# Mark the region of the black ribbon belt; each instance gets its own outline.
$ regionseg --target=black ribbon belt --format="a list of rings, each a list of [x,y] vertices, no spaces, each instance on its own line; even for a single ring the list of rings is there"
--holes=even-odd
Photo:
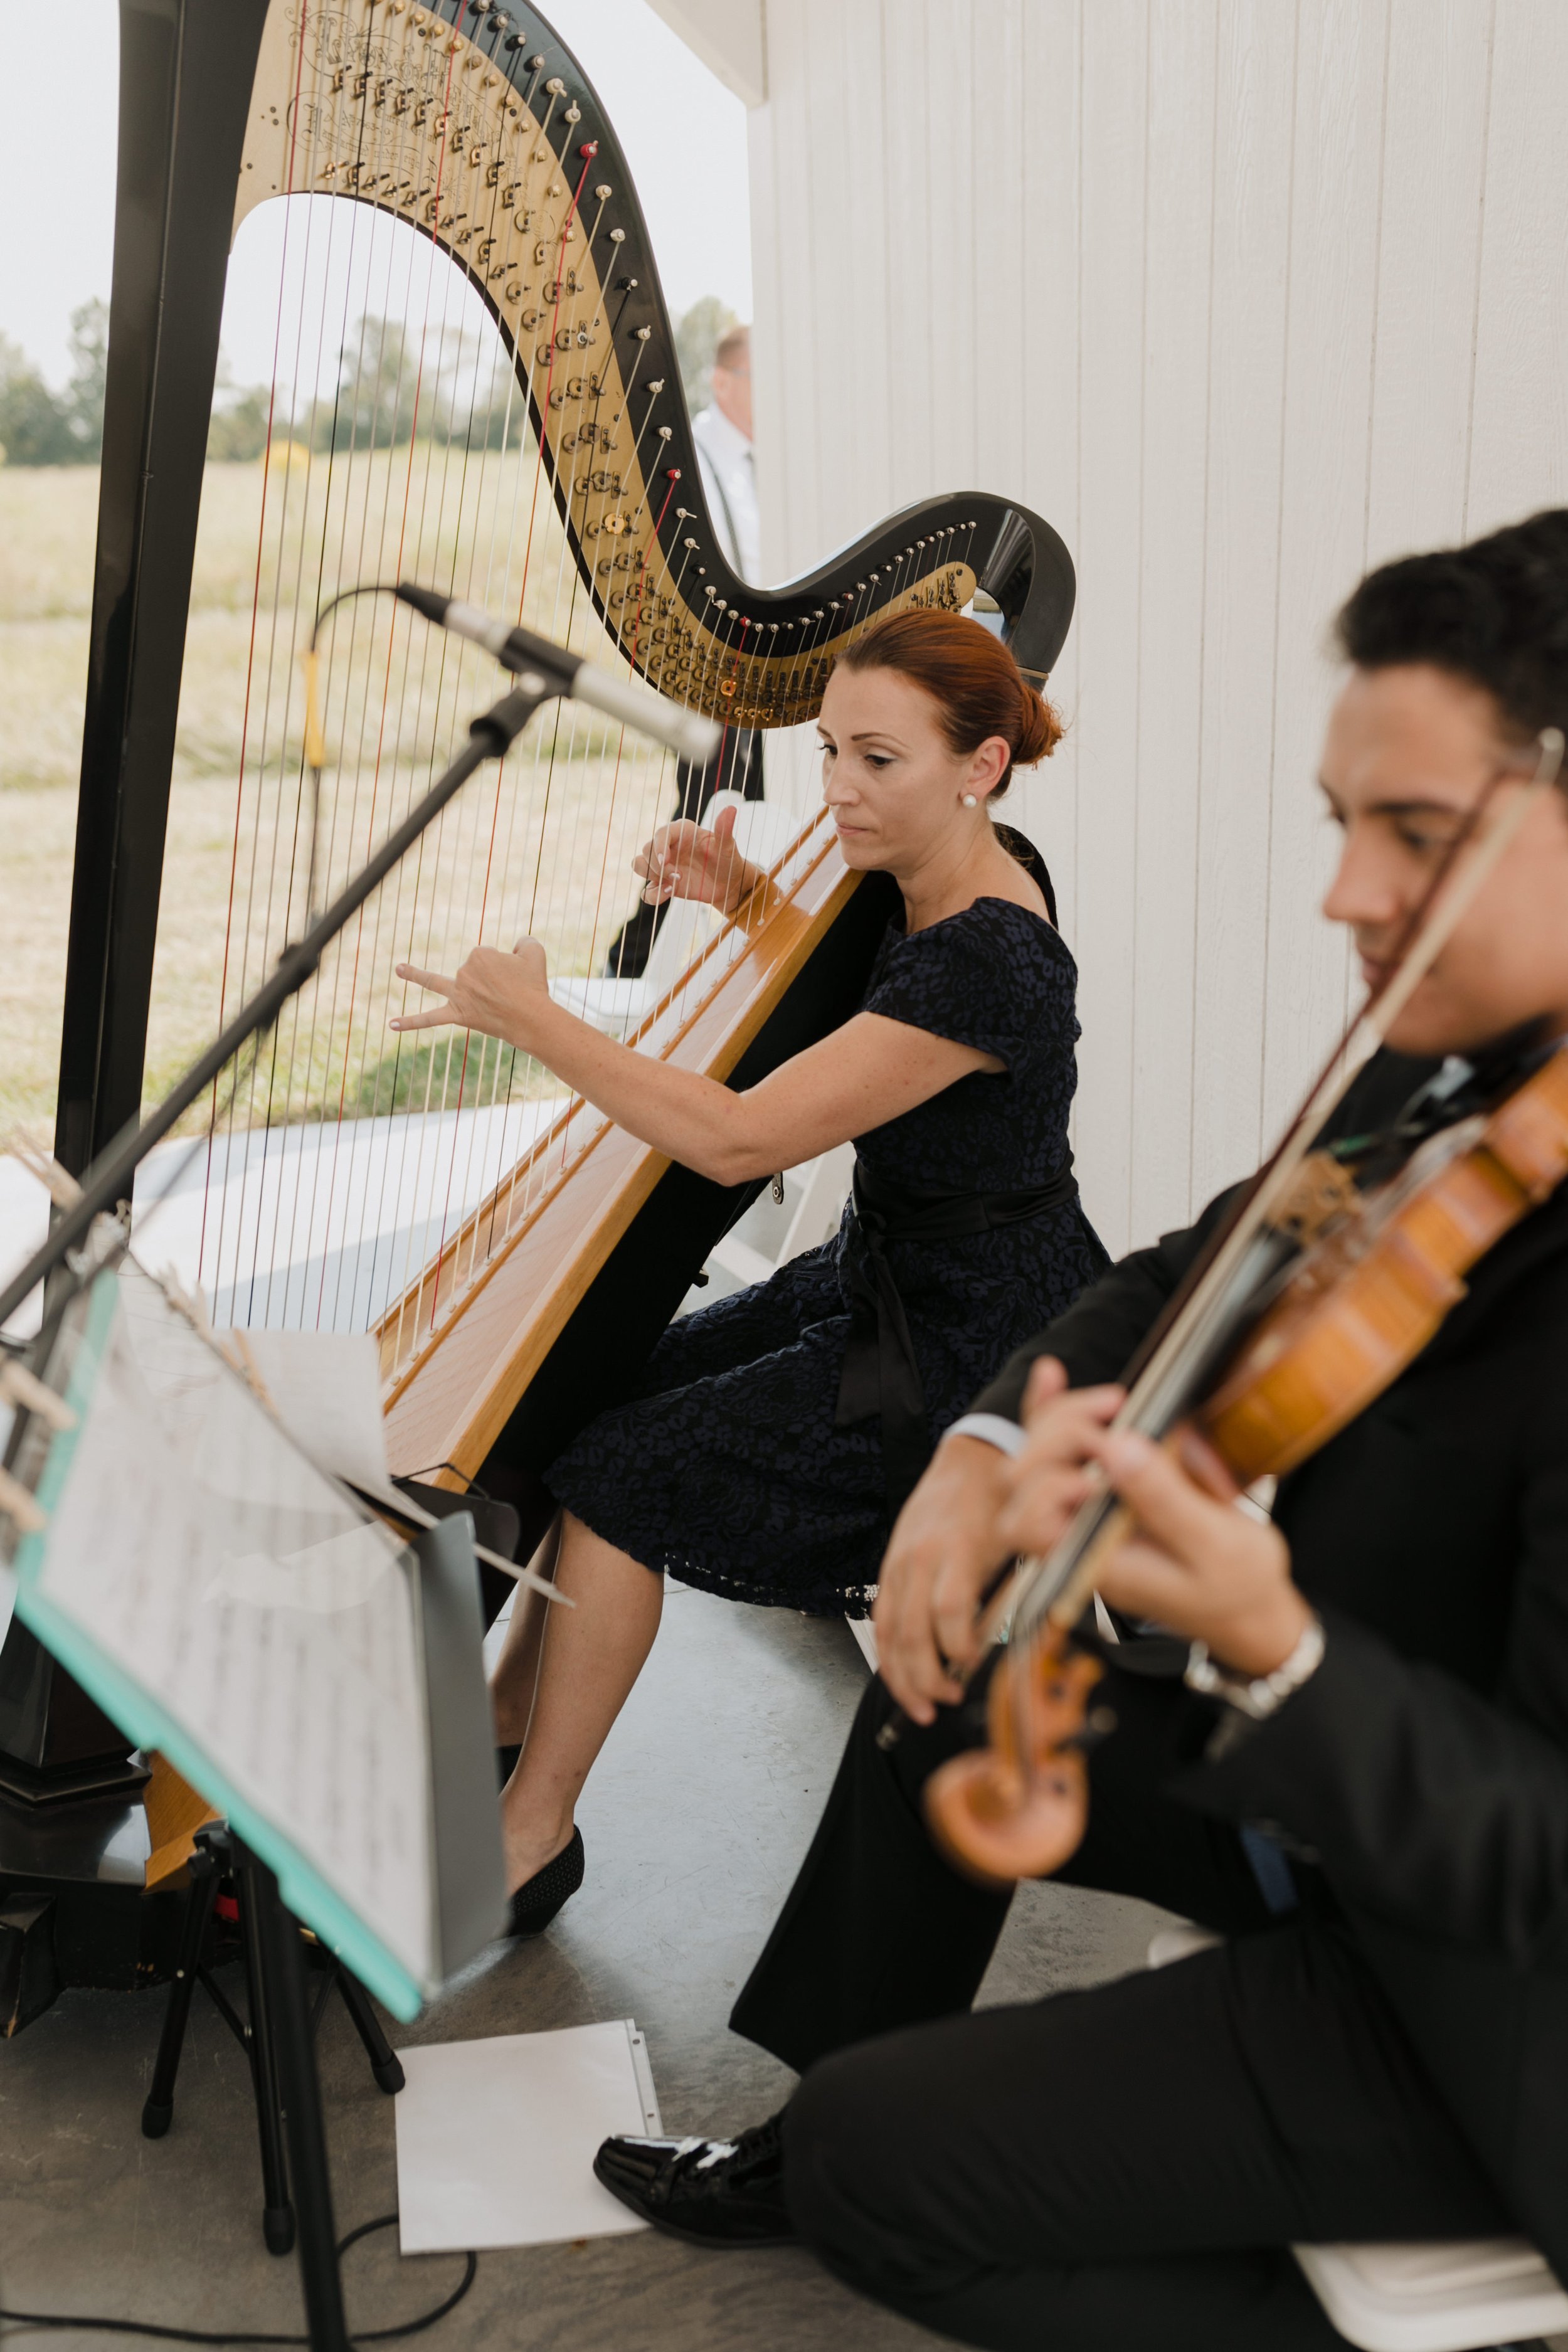
[[[1069,1165],[1047,1185],[1012,1192],[921,1193],[874,1175],[856,1160],[852,1207],[841,1264],[850,1296],[850,1328],[834,1422],[840,1428],[879,1415],[889,1515],[895,1517],[925,1469],[931,1449],[922,1383],[906,1313],[887,1252],[890,1242],[950,1242],[1029,1220],[1076,1200],[1078,1188]]]

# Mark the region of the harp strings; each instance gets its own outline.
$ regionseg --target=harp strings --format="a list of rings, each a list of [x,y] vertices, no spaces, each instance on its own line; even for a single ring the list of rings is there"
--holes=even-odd
[[[281,1115],[286,1121],[298,1108],[287,1098],[287,1082],[289,1076],[300,1075],[301,1061],[305,1066],[304,1075],[308,1079],[318,1057],[308,1037],[302,1042],[297,1034],[292,1040],[279,1038],[269,1074],[269,1084],[266,1117],[268,1124],[277,1125]],[[394,772],[405,763],[405,746],[400,739],[406,730],[410,711],[410,698],[407,689],[407,671],[400,709],[389,713],[384,710],[384,719],[391,717],[390,730],[384,723],[380,731],[373,788],[371,810],[366,831],[374,832],[382,761],[389,754]],[[323,584],[335,562],[338,572],[364,567],[363,552],[353,563],[345,557],[341,545],[334,551],[329,530],[321,535],[319,584]],[[281,615],[289,609],[290,600],[279,583],[279,591],[272,598],[273,624],[272,674],[264,682],[268,690],[276,686],[278,624]],[[358,427],[356,419],[354,431],[349,435],[347,461],[338,456],[342,435],[333,435],[331,450],[328,461],[329,475],[345,462],[352,475],[355,466]],[[249,859],[245,856],[240,838],[240,829],[237,826],[236,873],[248,863],[252,878],[264,870],[262,860],[256,853],[262,844],[253,839]],[[424,714],[421,708],[430,683],[427,659],[418,667],[416,692],[411,710],[416,727]],[[311,1223],[316,1205],[309,1194],[297,1190],[292,1202],[295,1225]],[[384,541],[386,522],[393,520],[400,524],[402,537],[406,538],[411,519],[416,522],[420,519],[410,515],[409,499],[405,496],[402,502],[402,512],[399,516],[396,504],[391,505],[384,518],[383,538]],[[329,1030],[333,1025],[329,1014],[333,1008],[333,997],[328,990],[318,992],[313,1018],[318,1024],[324,1020]],[[348,1066],[345,1052],[344,1067],[340,1080],[337,1108],[340,1114],[346,1106],[342,1099],[353,1081],[353,1073]],[[423,502],[427,510],[432,489],[438,482],[434,467],[427,462],[424,470]],[[248,919],[245,924],[247,948],[257,929],[253,886],[251,905],[243,911]],[[353,212],[355,228],[369,216],[359,207],[331,206],[331,214]],[[314,1191],[319,1192],[322,1168],[330,1166],[336,1175],[336,1158],[329,1163],[317,1154]],[[294,472],[291,467],[284,478],[284,499],[286,506],[295,494]],[[470,862],[460,858],[457,861],[442,860],[449,872],[472,871]],[[348,802],[341,800],[334,803],[329,823],[335,827],[340,813],[348,814]],[[335,1009],[341,1012],[341,999],[346,968],[340,962],[335,977],[339,1001]],[[391,899],[384,898],[374,912],[378,923],[384,923]],[[363,616],[355,613],[352,638],[357,639],[365,625]],[[443,463],[446,473],[449,476],[455,453],[449,441]],[[253,643],[250,667],[253,690],[256,684],[258,646]],[[407,939],[405,950],[418,956],[421,943],[417,937]],[[415,453],[410,438],[407,489],[413,489],[413,460]],[[265,707],[268,716],[276,707],[276,695],[269,690],[265,694]],[[437,657],[437,698],[439,701],[442,680],[438,671],[446,651],[444,645]],[[270,746],[264,741],[260,763],[264,773],[268,771]],[[444,1074],[444,1093],[450,1094],[452,1068],[448,1063]],[[421,337],[420,355],[422,360],[428,355],[429,339],[427,332]],[[292,604],[298,607],[307,600],[299,592],[300,583],[297,582]],[[351,664],[356,666],[358,645],[352,642],[348,649]],[[247,1125],[253,1129],[257,1122],[257,1108],[253,1101]],[[398,908],[398,929],[405,929],[406,907]],[[368,697],[373,681],[368,667],[364,670],[364,687]],[[284,1253],[274,1246],[268,1253],[274,1265]],[[422,895],[419,886],[425,877],[416,875],[415,901]],[[255,804],[255,821],[259,827],[261,806],[259,798]],[[425,327],[429,325],[429,289],[427,284]],[[465,468],[471,453],[471,444],[462,451]],[[312,218],[308,225],[308,235],[314,236],[317,225]],[[245,1205],[243,1189],[240,1197],[240,1219],[244,1222]],[[492,509],[493,519],[499,521],[501,510],[499,505]],[[276,862],[268,874],[268,881],[276,882]],[[363,935],[358,946],[363,959],[366,950]],[[263,1230],[258,1234],[258,1241],[264,1243],[269,1238]],[[368,523],[369,505],[367,501],[361,520]],[[341,655],[343,649],[340,641],[333,646],[334,655]],[[374,941],[370,951],[374,961],[380,961]],[[254,1096],[258,1073],[252,1072],[252,1092]],[[345,528],[350,509],[346,502],[342,511]],[[310,173],[295,174],[309,185]],[[353,992],[352,966],[348,970],[351,995]],[[384,371],[385,352],[378,355],[380,367]],[[334,837],[331,850],[335,855],[340,845]],[[384,1174],[390,1171],[391,1161],[384,1162]],[[257,1311],[258,1301],[249,1301],[251,1312]],[[269,468],[266,478],[269,486],[274,476]],[[311,215],[321,209],[314,205],[308,209]],[[312,473],[317,460],[312,457],[309,463]],[[379,382],[375,387],[378,396],[384,388]],[[264,919],[261,929],[268,929],[273,926]],[[449,490],[450,483],[440,484],[441,488]],[[426,1102],[428,1107],[430,1093],[426,1087]],[[390,656],[392,641],[388,634],[388,653]],[[362,351],[361,380],[364,373]],[[326,1107],[330,1113],[334,1106],[329,1101]],[[306,487],[307,497],[311,486],[308,480]],[[403,363],[400,353],[397,363],[400,369]],[[266,909],[263,914],[274,913],[276,909]],[[400,398],[401,387],[394,387]],[[279,1192],[275,1207],[282,1200]],[[433,1064],[428,1076],[434,1076]],[[366,1042],[362,1044],[362,1055],[365,1048]],[[241,982],[249,977],[246,971]]]
[[[770,635],[700,577],[697,531],[661,537],[666,518],[701,524],[665,453],[679,384],[647,380],[646,340],[619,377],[610,333],[627,298],[604,225],[611,190],[581,147],[545,160],[544,130],[576,113],[540,55],[481,175],[455,98],[461,41],[441,26],[443,103],[376,129],[370,74],[360,75],[356,138],[344,163],[342,113],[307,88],[307,35],[321,15],[307,0],[299,44],[268,455],[264,464],[222,987],[225,1010],[253,986],[302,914],[309,864],[297,655],[321,603],[354,581],[413,572],[605,658],[599,615],[572,558],[556,499],[577,533],[622,659],[681,700],[714,700],[745,661],[783,651],[782,676],[807,679],[825,643],[858,634],[881,599],[872,578]],[[474,940],[541,935],[554,973],[602,971],[607,938],[637,905],[628,854],[673,803],[669,760],[568,706],[551,709],[508,758],[461,793],[360,918],[339,953],[248,1069],[231,1112],[210,1120],[201,1268],[223,1319],[363,1326],[390,1307],[439,1321],[466,1276],[560,1179],[594,1122],[510,1051],[454,1031],[388,1036],[397,960],[447,969]],[[373,845],[446,759],[468,716],[493,695],[493,674],[453,641],[368,598],[332,615],[324,647],[334,769],[323,794],[321,872],[340,877]],[[490,366],[500,335],[459,342],[472,305],[459,269],[395,213],[353,196],[416,190],[426,220],[447,211],[467,224],[472,257],[509,241],[500,183],[527,183],[537,276],[512,365]],[[689,963],[637,1043],[658,1051],[745,940],[734,929]],[[333,300],[342,308],[342,365],[331,400],[309,401],[324,374]],[[530,404],[562,430],[551,484]],[[292,380],[296,412],[285,435],[279,385]],[[899,582],[939,558],[899,557]],[[385,37],[412,49],[407,16]],[[467,1236],[464,1223],[486,1196],[492,1206]],[[560,405],[570,378],[587,395]]]

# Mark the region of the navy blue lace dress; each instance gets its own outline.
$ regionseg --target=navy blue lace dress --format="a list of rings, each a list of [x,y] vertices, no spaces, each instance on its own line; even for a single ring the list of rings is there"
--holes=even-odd
[[[865,1615],[890,1529],[879,1420],[837,1426],[836,1412],[850,1325],[843,1228],[833,1241],[786,1264],[773,1276],[671,1325],[651,1355],[636,1397],[596,1419],[546,1470],[550,1489],[592,1529],[651,1569],[725,1596],[819,1614]],[[1070,1162],[1066,1127],[1076,1084],[1076,963],[1059,934],[1046,919],[1006,899],[989,898],[911,936],[891,923],[875,961],[862,1008],[999,1056],[1002,1073],[971,1073],[926,1103],[857,1139],[858,1159],[872,1176],[932,1193],[1021,1192],[1048,1185]],[[933,1444],[1017,1346],[1066,1307],[1109,1262],[1075,1195],[1041,1214],[954,1241],[890,1241],[887,1249],[915,1348]]]

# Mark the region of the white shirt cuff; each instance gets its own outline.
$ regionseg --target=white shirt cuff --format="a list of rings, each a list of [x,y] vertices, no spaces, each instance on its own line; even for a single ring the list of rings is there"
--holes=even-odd
[[[1019,1424],[998,1414],[982,1412],[963,1415],[944,1433],[944,1439],[958,1436],[970,1437],[989,1444],[1014,1457],[1021,1454],[1026,1444],[1026,1433]]]

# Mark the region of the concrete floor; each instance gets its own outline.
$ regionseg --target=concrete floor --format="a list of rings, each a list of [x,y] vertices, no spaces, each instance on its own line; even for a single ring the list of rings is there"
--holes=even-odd
[[[666,2127],[708,2132],[760,2119],[782,2102],[795,2078],[725,2027],[729,2007],[763,1939],[817,1820],[867,1670],[843,1624],[741,1607],[675,1588],[653,1659],[608,1746],[581,1808],[588,1877],[549,1935],[477,1962],[411,2029],[393,2029],[395,2045],[543,2029],[632,2014],[646,2031]],[[209,2329],[295,2330],[301,2316],[294,2263],[268,2256],[260,2237],[258,2169],[244,2059],[202,1994],[197,1997],[171,2135],[150,2144],[138,2132],[163,2009],[163,1997],[71,1992],[0,2053],[0,2306],[96,2313]],[[864,2305],[789,2249],[732,2257],[700,2253],[650,2233],[482,2256],[471,2294],[428,2338],[434,2352],[512,2345],[552,2352],[816,2352],[837,2344],[879,2352],[935,2339]],[[1038,1885],[1020,1896],[982,1998],[1001,2000],[1116,1974],[1139,1964],[1161,1915],[1139,1904]],[[339,2231],[395,2207],[393,2104],[374,2088],[345,2014],[334,1998],[324,2017],[320,2045]],[[351,2329],[390,2325],[437,2302],[461,2273],[457,2256],[400,2259],[391,2231],[353,2251],[345,2266]],[[62,2352],[105,2342],[78,2331],[50,2331]]]

